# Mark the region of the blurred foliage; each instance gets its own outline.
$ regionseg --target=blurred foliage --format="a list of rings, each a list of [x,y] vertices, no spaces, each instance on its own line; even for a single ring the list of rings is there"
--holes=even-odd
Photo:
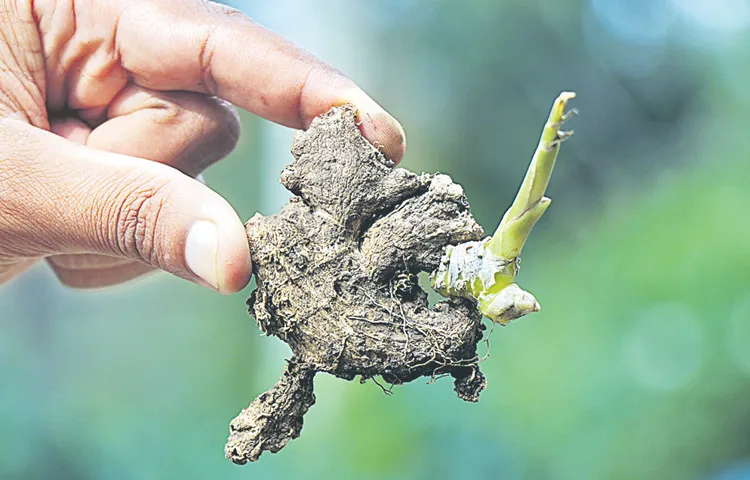
[[[551,101],[563,89],[575,90],[581,115],[570,123],[579,132],[563,148],[549,193],[554,203],[530,239],[523,256],[522,282],[541,300],[543,311],[494,331],[489,359],[483,364],[490,384],[477,405],[457,400],[448,381],[408,384],[387,398],[377,386],[319,376],[317,398],[301,436],[278,455],[266,455],[256,464],[238,468],[222,457],[228,422],[249,400],[276,381],[287,348],[274,339],[263,339],[245,309],[242,296],[222,297],[161,274],[119,288],[95,293],[64,290],[40,267],[0,291],[0,479],[324,478],[395,479],[515,478],[750,479],[750,237],[750,161],[746,136],[750,91],[750,5],[744,0],[621,0],[385,1],[369,2],[282,0],[233,3],[263,23],[295,40],[349,74],[403,122],[409,139],[406,168],[449,173],[466,188],[474,211],[487,230],[494,229],[523,175]],[[271,214],[287,197],[276,178],[288,155],[292,132],[244,114],[245,137],[231,158],[207,172],[208,181],[248,219],[256,210]]]

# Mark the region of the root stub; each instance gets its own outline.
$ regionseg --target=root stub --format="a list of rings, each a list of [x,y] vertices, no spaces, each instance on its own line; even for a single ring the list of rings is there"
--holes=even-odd
[[[478,367],[477,346],[484,333],[481,314],[472,300],[445,300],[429,308],[426,294],[417,283],[416,273],[437,269],[446,246],[483,239],[483,231],[472,217],[463,190],[446,175],[417,174],[395,167],[362,137],[356,125],[354,106],[336,107],[314,121],[308,131],[297,134],[293,149],[294,161],[282,172],[282,184],[296,196],[277,214],[267,217],[256,215],[246,224],[258,287],[247,303],[261,330],[286,342],[293,352],[281,381],[254,401],[231,423],[231,434],[225,451],[228,458],[239,464],[257,460],[263,451],[276,452],[301,433],[303,413],[314,403],[313,377],[319,371],[346,379],[380,377],[396,385],[422,377],[453,376],[459,398],[475,402],[486,381]]]
[[[290,439],[298,437],[302,428],[303,416],[315,400],[313,389],[313,378],[315,373],[290,362],[280,381],[270,390],[259,396],[230,423],[230,437],[225,448],[226,457],[238,464],[244,464],[248,461],[256,461],[264,450],[278,452]]]

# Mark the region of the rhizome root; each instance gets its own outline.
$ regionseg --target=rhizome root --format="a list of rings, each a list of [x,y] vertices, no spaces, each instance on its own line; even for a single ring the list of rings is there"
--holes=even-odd
[[[276,216],[254,216],[247,224],[257,286],[247,303],[261,330],[286,342],[293,352],[285,371],[276,386],[258,397],[232,421],[225,456],[238,464],[257,460],[263,451],[277,452],[301,432],[303,415],[314,402],[313,381],[316,372],[325,372],[344,379],[380,377],[393,386],[422,377],[453,376],[458,397],[475,403],[486,382],[478,366],[477,346],[483,335],[482,317],[472,300],[444,300],[429,308],[427,295],[419,285],[416,274],[437,269],[446,246],[483,239],[484,232],[471,215],[463,190],[446,175],[416,174],[395,166],[362,137],[356,123],[356,109],[350,105],[336,107],[314,121],[309,130],[297,134],[292,151],[295,160],[281,173],[281,182],[294,196]]]

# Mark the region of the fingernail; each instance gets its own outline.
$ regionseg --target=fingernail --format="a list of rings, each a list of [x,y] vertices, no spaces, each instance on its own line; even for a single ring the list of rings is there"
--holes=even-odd
[[[376,147],[381,149],[387,158],[398,164],[403,158],[405,151],[405,137],[403,129],[399,123],[391,116],[385,113],[379,113],[369,117],[367,121],[363,121],[362,126],[363,134],[374,142],[379,143]]]
[[[357,90],[347,95],[348,100],[358,108],[360,117],[360,128],[364,136],[377,148],[381,149],[385,156],[398,164],[404,155],[405,147],[405,136],[404,131],[400,123],[364,92]]]
[[[218,290],[217,266],[218,232],[214,224],[208,221],[198,221],[192,227],[187,238],[185,252],[185,258],[188,268],[197,276],[209,285]]]

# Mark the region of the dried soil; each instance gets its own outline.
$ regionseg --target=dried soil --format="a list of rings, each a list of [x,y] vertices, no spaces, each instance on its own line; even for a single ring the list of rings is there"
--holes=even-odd
[[[257,460],[263,451],[277,452],[300,434],[304,414],[315,401],[313,382],[316,373],[323,372],[345,379],[382,377],[383,381],[398,385],[419,378],[448,374],[454,377],[457,396],[468,401],[476,401],[486,382],[478,366],[477,345],[483,335],[482,317],[473,302],[460,299],[443,300],[430,309],[427,295],[419,285],[416,274],[437,269],[446,246],[484,238],[483,230],[472,217],[463,189],[444,174],[416,174],[395,166],[362,137],[356,123],[356,111],[352,105],[336,107],[314,121],[308,131],[297,133],[292,151],[294,161],[281,173],[281,182],[294,196],[276,216],[255,216],[247,224],[257,286],[247,303],[261,330],[286,342],[293,353],[278,384],[258,397],[231,422],[226,457],[239,464]]]

